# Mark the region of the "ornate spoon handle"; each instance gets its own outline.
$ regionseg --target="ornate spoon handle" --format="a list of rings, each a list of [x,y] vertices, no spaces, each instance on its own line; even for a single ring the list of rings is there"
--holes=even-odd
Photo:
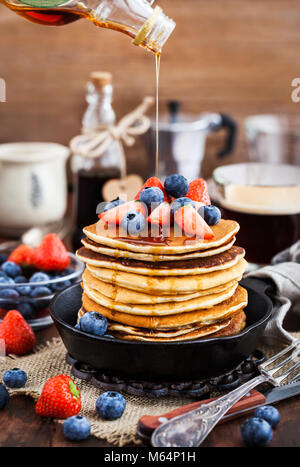
[[[153,447],[195,447],[200,445],[218,422],[232,406],[253,388],[266,380],[264,376],[260,375],[247,382],[230,393],[215,400],[209,403],[202,405],[198,408],[185,414],[179,416],[159,426],[154,432],[151,439]]]

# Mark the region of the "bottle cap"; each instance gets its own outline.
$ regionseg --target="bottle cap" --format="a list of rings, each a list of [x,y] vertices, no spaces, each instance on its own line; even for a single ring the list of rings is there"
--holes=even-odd
[[[100,88],[104,86],[112,83],[112,75],[110,72],[106,72],[96,71],[90,74],[90,78],[95,87]]]

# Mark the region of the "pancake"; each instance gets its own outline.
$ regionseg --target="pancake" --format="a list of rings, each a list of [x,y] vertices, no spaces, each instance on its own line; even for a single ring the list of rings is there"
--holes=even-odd
[[[87,282],[91,287],[98,291],[103,295],[117,302],[132,304],[151,304],[172,302],[180,302],[207,295],[222,292],[237,285],[237,281],[231,281],[222,285],[210,289],[197,291],[192,294],[155,295],[143,292],[140,292],[115,285],[97,279],[86,269],[83,274],[83,280]]]
[[[193,299],[182,302],[173,302],[158,304],[125,304],[111,299],[105,296],[98,291],[91,287],[83,280],[83,288],[87,296],[97,303],[109,309],[135,315],[152,316],[159,316],[170,315],[208,308],[218,304],[228,299],[233,296],[237,287],[237,284],[229,289],[222,292],[195,298]]]
[[[236,319],[234,316],[231,320],[227,320],[223,323],[217,323],[213,325],[203,327],[182,335],[172,337],[162,336],[135,334],[123,332],[113,332],[113,335],[117,338],[121,339],[134,341],[155,342],[166,342],[194,340],[205,337],[209,338],[233,335],[238,333],[245,327],[246,321],[246,317],[244,312],[235,314],[237,315]],[[217,328],[217,332],[213,330]]]
[[[143,328],[139,328],[131,326],[128,326],[110,321],[108,321],[108,333],[114,336],[115,332],[129,334],[143,337],[166,338],[171,338],[185,335],[190,333],[193,331],[198,330],[201,328],[196,324],[192,325],[170,330],[163,331],[155,330],[150,330]],[[230,325],[231,321],[231,317],[219,323],[214,324],[209,326],[202,326],[200,331],[207,333],[216,332],[221,330]],[[84,308],[79,310],[78,317],[78,322],[85,312]]]
[[[156,255],[175,254],[184,254],[191,252],[206,250],[216,248],[229,242],[239,229],[239,224],[234,221],[221,219],[216,225],[211,227],[214,233],[214,237],[208,240],[196,238],[182,237],[178,237],[174,236],[174,229],[171,227],[170,234],[166,237],[158,236],[146,237],[126,237],[125,232],[119,232],[119,235],[125,235],[117,237],[116,228],[108,225],[100,220],[95,224],[88,226],[83,229],[84,234],[91,240],[98,244],[108,246],[116,249],[127,250],[139,253],[148,253]]]
[[[159,262],[148,262],[122,258],[115,258],[97,253],[84,247],[80,248],[76,253],[77,257],[86,264],[100,268],[104,268],[137,274],[153,276],[163,276],[198,275],[230,268],[238,263],[245,254],[245,249],[233,245],[230,249],[222,253],[212,256],[187,260],[179,260],[175,262],[171,261]]]
[[[87,268],[93,276],[103,281],[123,287],[139,291],[146,291],[147,293],[166,294],[168,295],[182,293],[186,293],[190,294],[200,290],[204,290],[219,286],[241,277],[245,271],[247,264],[246,260],[242,258],[233,266],[229,268],[198,275],[165,277],[159,276],[147,276],[104,268],[100,268],[88,265]]]
[[[138,253],[127,250],[117,249],[107,246],[100,245],[93,241],[87,238],[82,239],[81,241],[84,247],[102,255],[111,256],[117,258],[129,258],[134,259],[140,261],[162,262],[167,261],[174,261],[199,258],[215,255],[226,251],[232,247],[236,239],[237,238],[233,237],[226,243],[216,248],[213,248],[201,251],[192,252],[192,253],[172,255],[157,255],[142,253]]]
[[[142,328],[161,330],[177,328],[197,323],[199,325],[207,325],[214,324],[229,317],[238,311],[244,308],[247,304],[247,291],[239,285],[233,296],[219,304],[206,309],[163,316],[149,316],[137,315],[111,310],[101,305],[93,300],[84,292],[82,298],[83,308],[87,311],[95,311],[102,314],[112,321],[130,326]]]

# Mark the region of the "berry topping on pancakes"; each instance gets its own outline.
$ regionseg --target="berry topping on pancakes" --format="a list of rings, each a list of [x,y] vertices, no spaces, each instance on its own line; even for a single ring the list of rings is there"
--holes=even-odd
[[[182,175],[174,174],[167,177],[163,185],[161,181],[156,177],[149,178],[135,197],[135,199],[126,203],[118,204],[120,199],[114,200],[106,205],[105,210],[98,215],[99,219],[106,224],[116,225],[121,225],[127,234],[137,236],[143,231],[147,232],[147,224],[159,226],[171,226],[175,219],[177,226],[182,229],[180,235],[194,236],[205,239],[213,238],[214,234],[208,225],[215,225],[219,222],[221,215],[218,208],[210,205],[210,201],[206,181],[201,178],[195,180],[189,183]],[[190,209],[182,209],[186,207]]]

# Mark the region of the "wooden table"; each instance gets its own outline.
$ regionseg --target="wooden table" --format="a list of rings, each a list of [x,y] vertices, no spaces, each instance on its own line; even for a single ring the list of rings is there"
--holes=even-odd
[[[95,438],[91,436],[87,440],[80,443],[73,443],[66,440],[62,433],[62,426],[48,419],[44,419],[36,415],[34,411],[34,404],[31,398],[23,396],[15,396],[10,399],[8,406],[4,410],[0,411],[0,446],[13,447],[30,447],[28,446],[40,447],[79,446],[92,447],[109,447],[109,444],[104,441]],[[278,426],[274,432],[273,439],[268,446],[296,447],[300,447],[300,395],[289,400],[283,401],[276,405],[280,411],[281,420]],[[203,444],[203,446],[227,447],[232,446],[243,446],[240,434],[240,428],[243,418],[240,418],[216,427]],[[37,340],[40,345],[42,343],[58,334],[53,325],[47,329],[37,332]]]

